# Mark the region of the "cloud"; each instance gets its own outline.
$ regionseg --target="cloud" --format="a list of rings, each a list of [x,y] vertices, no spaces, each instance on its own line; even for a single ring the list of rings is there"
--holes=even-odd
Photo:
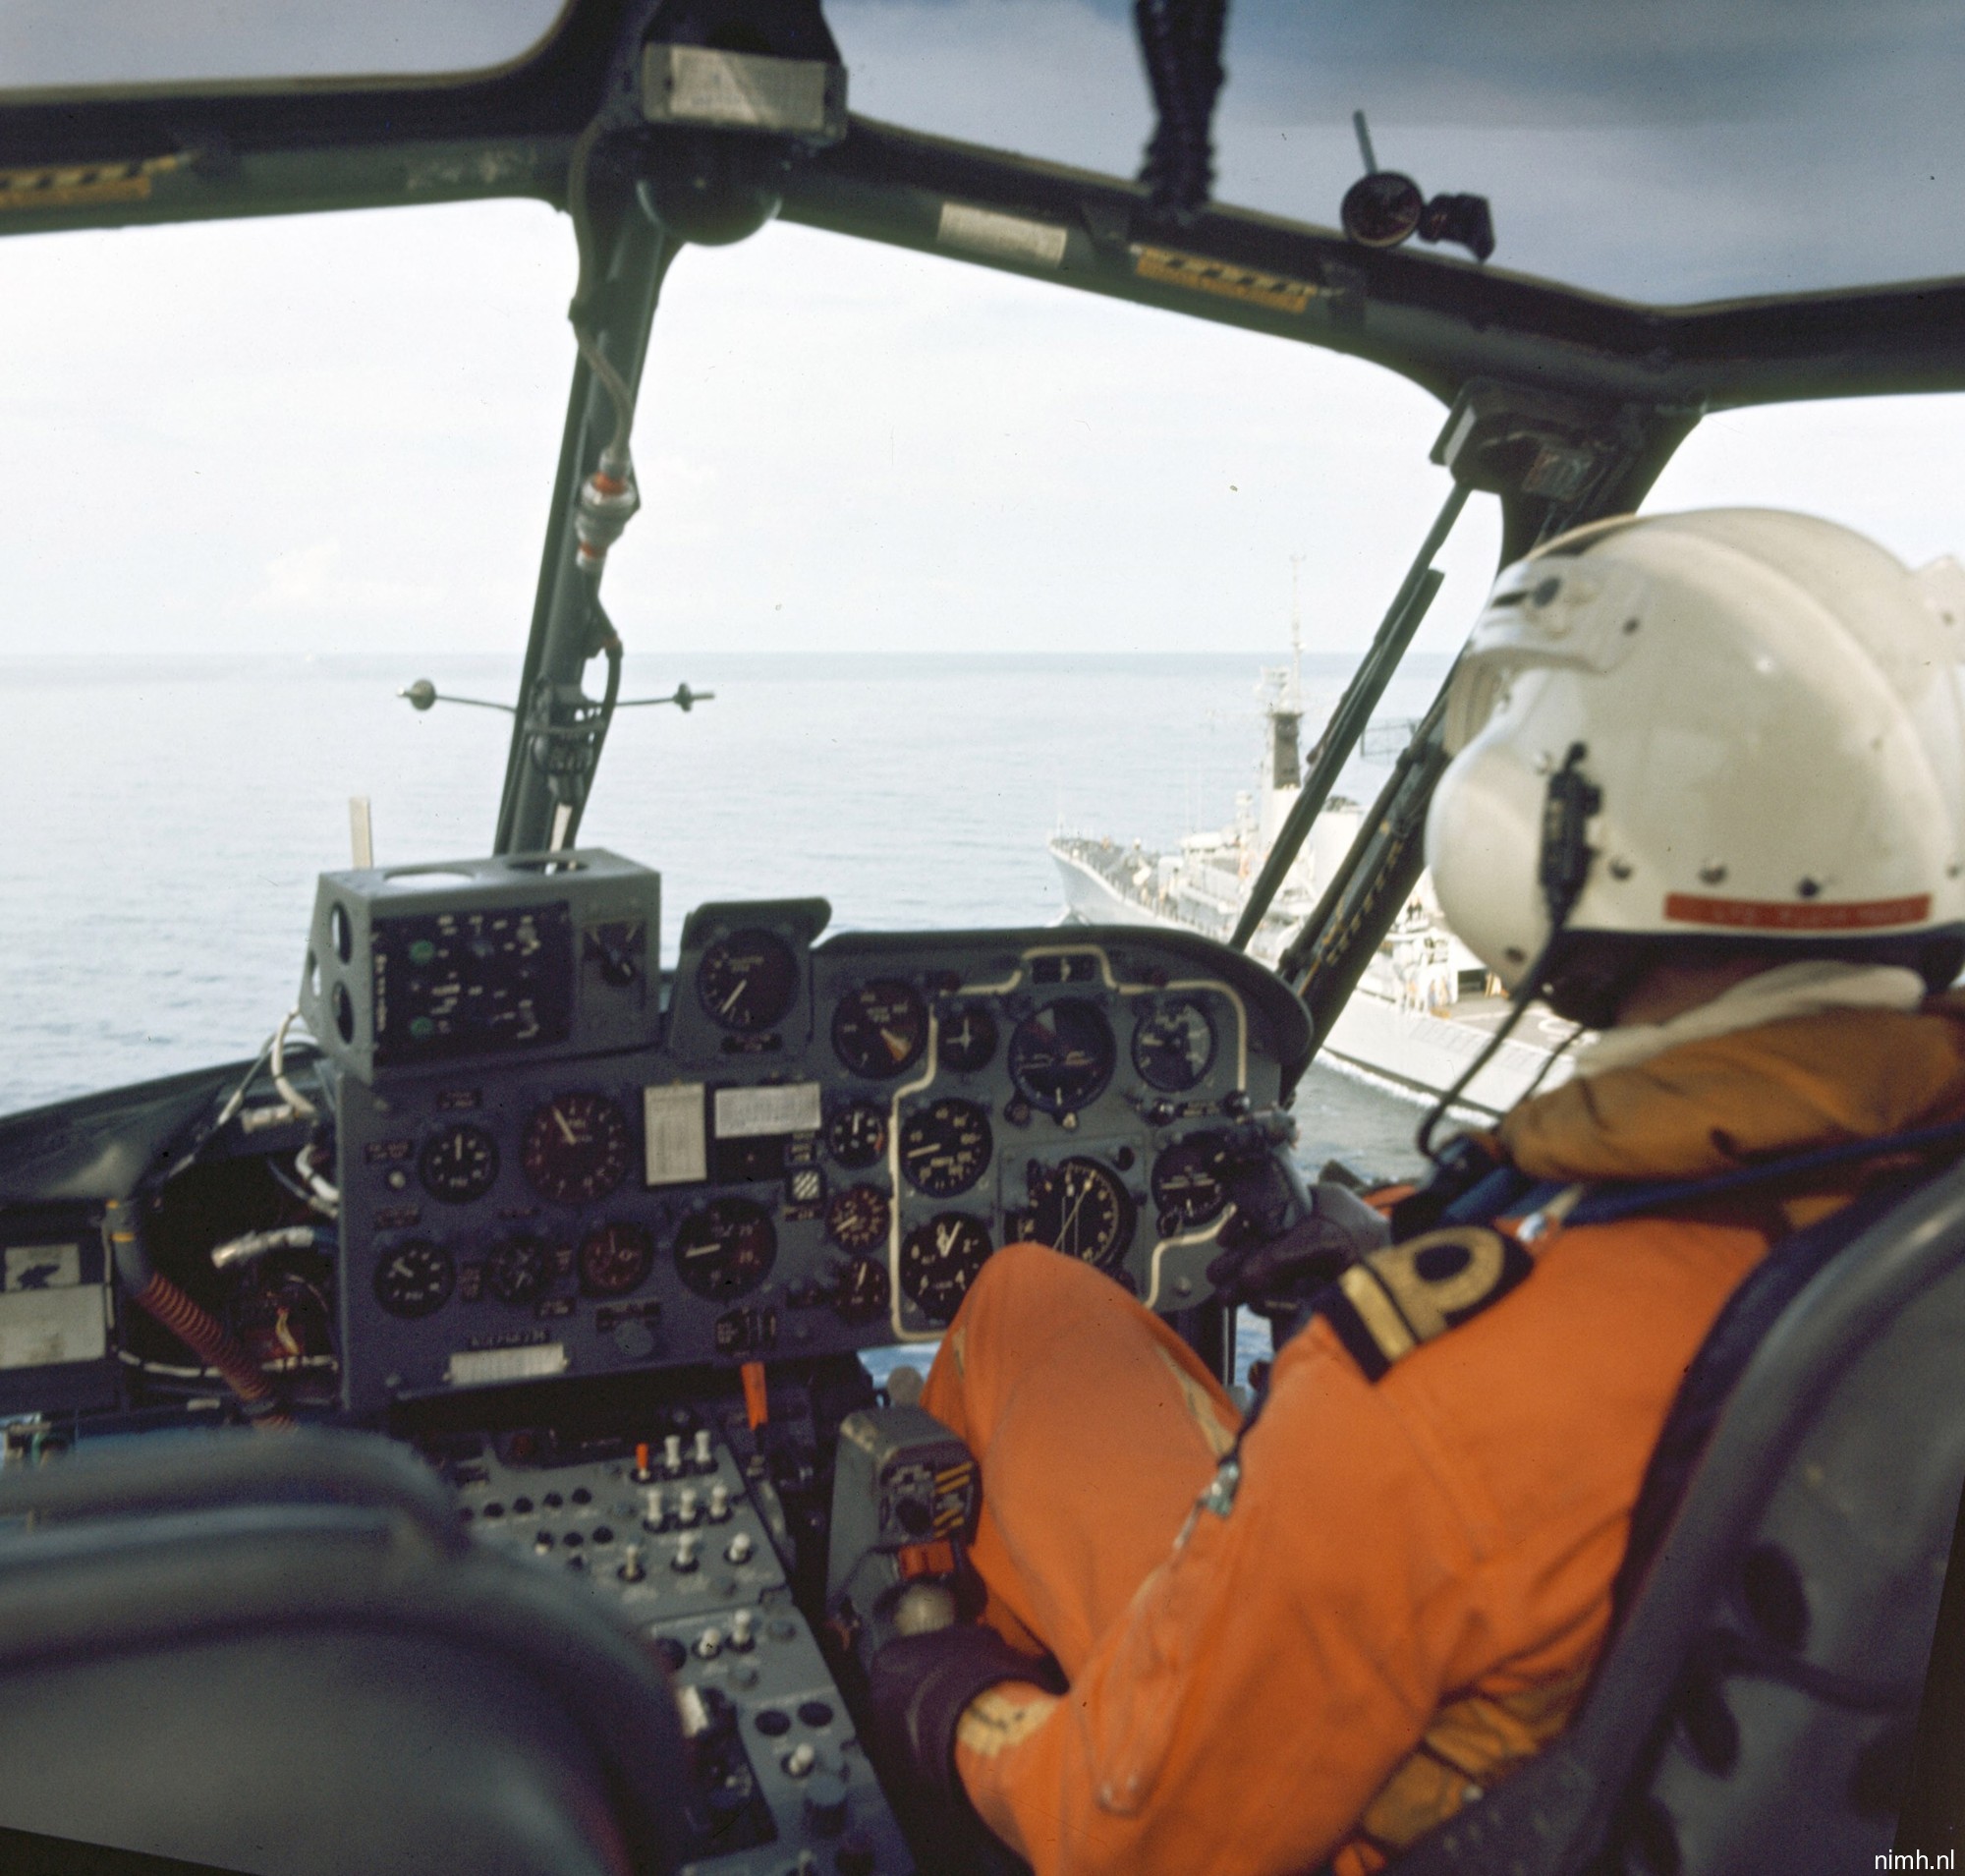
[[[1427,459],[1440,412],[1413,386],[1352,360],[927,256],[776,224],[738,248],[687,252],[668,277],[636,435],[646,504],[609,568],[607,601],[631,646],[756,650],[1272,650],[1286,632],[1289,556],[1306,554],[1305,621],[1312,650],[1353,649],[1367,640],[1445,488]],[[506,202],[0,242],[0,348],[36,366],[0,382],[3,648],[516,652],[528,631],[573,354],[563,315],[574,267],[568,224],[537,203]],[[1742,279],[1796,287],[1887,250],[1920,273],[1954,264],[1952,209],[1918,194],[1922,118],[1880,116],[1862,160],[1779,117],[1649,126],[1628,98],[1585,131],[1524,105],[1520,123],[1435,121],[1419,78],[1374,120],[1381,152],[1433,186],[1492,193],[1506,259],[1657,299],[1732,291]],[[1125,9],[1082,0],[839,0],[829,10],[864,110],[1127,171],[1150,121]],[[1903,401],[1708,422],[1668,480],[1673,499],[1791,500],[1867,526],[1914,559],[1956,545],[1949,401]],[[1265,116],[1310,55],[1285,43],[1264,66],[1263,12],[1237,8],[1222,127],[1223,193],[1301,214],[1334,202],[1357,163],[1344,122]],[[1582,96],[1614,40],[1602,10],[1583,6],[1538,67],[1527,14],[1498,7],[1495,42],[1466,48],[1470,97]],[[1449,583],[1422,643],[1452,644],[1491,575],[1496,529],[1483,497],[1449,549]],[[1386,14],[1421,69],[1449,60],[1428,37],[1447,16],[1410,5]],[[1676,1],[1631,17],[1666,43],[1688,18]],[[1822,12],[1798,8],[1797,44],[1815,47]],[[1881,176],[1900,179],[1862,213],[1857,198]],[[1362,46],[1372,20],[1340,16]]]

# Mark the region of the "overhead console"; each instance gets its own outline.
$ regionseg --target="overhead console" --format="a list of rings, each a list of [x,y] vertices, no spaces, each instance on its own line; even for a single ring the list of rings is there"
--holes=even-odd
[[[402,1401],[520,1381],[832,1353],[938,1337],[992,1251],[1026,1237],[1086,1260],[1161,1311],[1204,1301],[1232,1160],[1274,1153],[1291,1135],[1281,1106],[1310,1052],[1303,1006],[1259,965],[1196,936],[1126,927],[930,934],[844,934],[819,941],[830,908],[818,899],[703,905],[687,919],[665,1001],[654,951],[656,878],[609,854],[584,853],[322,878],[303,997],[333,1066],[341,1203],[340,1350],[346,1410],[365,1418]]]

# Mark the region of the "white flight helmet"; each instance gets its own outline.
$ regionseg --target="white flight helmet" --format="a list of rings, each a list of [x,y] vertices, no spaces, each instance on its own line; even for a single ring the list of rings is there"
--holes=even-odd
[[[1941,985],[1956,968],[1965,912],[1965,571],[1948,558],[1915,575],[1868,539],[1817,518],[1742,508],[1602,522],[1559,538],[1502,573],[1462,655],[1447,702],[1446,748],[1453,758],[1431,806],[1425,847],[1443,914],[1464,941],[1512,988],[1543,954],[1551,935],[1544,819],[1553,794],[1581,793],[1588,865],[1553,950],[1580,951],[1568,934],[1734,942],[1909,962]],[[1553,954],[1536,972],[1545,991],[1560,972]]]

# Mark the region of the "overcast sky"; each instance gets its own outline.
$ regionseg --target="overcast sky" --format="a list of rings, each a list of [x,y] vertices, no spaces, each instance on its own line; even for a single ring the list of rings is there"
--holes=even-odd
[[[1346,650],[1367,639],[1445,486],[1425,460],[1441,413],[1402,380],[1309,349],[779,225],[739,248],[684,255],[660,310],[636,444],[646,505],[609,570],[609,606],[637,647],[1269,652],[1286,640],[1290,555],[1303,554],[1308,646]],[[515,651],[523,644],[573,353],[562,316],[575,266],[568,224],[540,205],[510,203],[0,243],[1,548],[4,650]],[[1380,159],[1436,188],[1491,195],[1503,263],[1656,301],[1958,270],[1961,240],[1958,10],[1907,1],[1858,12],[1827,0],[1567,5],[1557,41],[1545,6],[1235,4],[1220,137],[1222,198],[1327,223],[1358,163],[1347,111],[1370,107]],[[1151,126],[1125,7],[1112,0],[838,0],[828,8],[862,111],[1128,174]],[[1756,413],[1710,422],[1682,451],[1652,505],[1739,500],[1807,506],[1867,528],[1914,561],[1962,546],[1957,401],[1943,398]],[[300,44],[326,9],[213,0],[174,11],[172,48]],[[98,31],[75,33],[73,7],[15,5],[0,26],[0,74],[60,78],[35,21],[70,20],[59,48],[115,46],[109,0],[89,0]],[[1484,499],[1470,509],[1427,641],[1443,646],[1464,629],[1492,569],[1495,526]],[[462,26],[475,57],[496,57],[540,0],[386,13]],[[319,70],[355,55],[315,33]]]

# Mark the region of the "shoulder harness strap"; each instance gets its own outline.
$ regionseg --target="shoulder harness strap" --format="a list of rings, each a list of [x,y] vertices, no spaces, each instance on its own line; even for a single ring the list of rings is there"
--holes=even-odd
[[[1295,1327],[1323,1316],[1369,1380],[1375,1383],[1414,1350],[1495,1305],[1531,1275],[1542,1240],[1556,1224],[1582,1226],[1666,1212],[1683,1205],[1859,1162],[1905,1155],[1934,1155],[1965,1145],[1965,1121],[1842,1143],[1690,1180],[1606,1182],[1590,1187],[1532,1181],[1510,1167],[1497,1168],[1442,1210],[1441,1226],[1364,1256],[1307,1303]],[[1502,1216],[1519,1222],[1513,1232],[1499,1226]]]

